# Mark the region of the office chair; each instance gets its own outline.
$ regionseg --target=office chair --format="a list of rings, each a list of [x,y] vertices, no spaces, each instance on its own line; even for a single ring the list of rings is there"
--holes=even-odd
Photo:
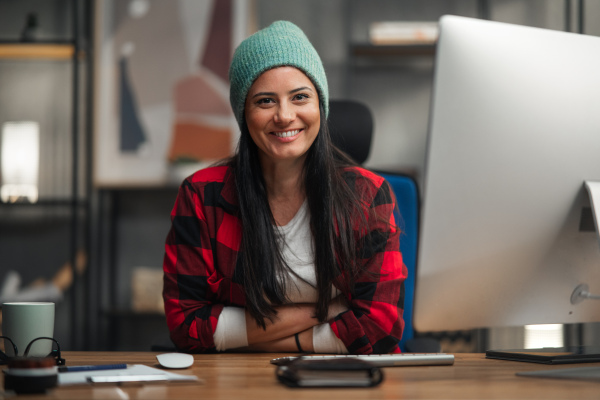
[[[397,199],[398,209],[395,213],[395,220],[403,233],[400,239],[400,250],[405,264],[408,270],[408,276],[405,281],[404,318],[405,326],[402,338],[399,345],[403,352],[441,352],[440,344],[436,340],[427,338],[416,338],[412,322],[413,310],[419,227],[419,195],[417,185],[414,179],[410,176],[389,172],[373,171],[386,179],[393,189]],[[373,126],[373,120],[371,112],[367,106],[359,102],[347,100],[331,100],[330,104],[329,125],[333,143],[360,164],[364,163],[368,157],[371,145]]]

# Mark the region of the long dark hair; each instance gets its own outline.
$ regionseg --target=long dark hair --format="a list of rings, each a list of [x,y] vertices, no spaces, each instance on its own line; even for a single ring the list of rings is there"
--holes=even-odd
[[[304,167],[304,184],[310,216],[310,225],[313,237],[318,297],[315,316],[323,323],[327,317],[333,282],[342,273],[348,290],[353,291],[355,277],[360,271],[357,252],[359,243],[355,234],[356,225],[366,227],[366,221],[358,196],[344,178],[345,168],[358,165],[332,143],[322,103],[320,107],[321,120],[319,133],[308,151]],[[236,277],[244,286],[248,311],[261,327],[265,327],[265,318],[272,319],[277,315],[274,306],[286,303],[285,280],[287,267],[283,259],[273,216],[268,201],[266,187],[258,155],[258,148],[251,138],[245,122],[242,129],[237,151],[230,161],[234,171],[242,229],[242,240],[236,268],[242,275]]]

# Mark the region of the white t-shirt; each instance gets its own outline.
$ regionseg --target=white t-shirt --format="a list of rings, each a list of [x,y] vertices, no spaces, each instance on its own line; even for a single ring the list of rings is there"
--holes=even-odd
[[[289,272],[286,281],[286,293],[291,303],[316,303],[318,298],[315,269],[313,244],[308,206],[306,200],[288,225],[277,227],[284,241],[282,252],[283,258],[293,272]],[[213,336],[216,348],[219,351],[248,346],[246,327],[245,312],[243,308],[229,306],[224,308],[218,319],[217,327]],[[333,332],[328,322],[313,327],[313,346],[315,353],[331,353],[344,354],[348,353],[344,344]],[[341,293],[334,285],[332,289],[332,299]]]

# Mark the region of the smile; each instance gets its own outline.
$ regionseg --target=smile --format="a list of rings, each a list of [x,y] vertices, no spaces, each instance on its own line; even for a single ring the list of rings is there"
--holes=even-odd
[[[281,132],[271,132],[276,136],[281,138],[285,138],[294,136],[300,133],[301,130],[299,129],[295,130],[293,130]]]

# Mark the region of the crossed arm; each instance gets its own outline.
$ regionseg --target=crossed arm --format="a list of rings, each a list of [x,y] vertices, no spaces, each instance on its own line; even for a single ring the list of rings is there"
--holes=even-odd
[[[246,326],[248,342],[247,351],[282,352],[293,352],[298,351],[294,336],[298,332],[301,346],[304,351],[313,351],[312,334],[312,327],[319,323],[315,316],[315,307],[311,304],[295,304],[276,307],[277,315],[273,321],[266,319],[266,329],[264,329],[257,324],[253,317],[246,310]]]
[[[246,310],[246,326],[248,342],[247,351],[280,352],[294,352],[298,351],[297,345],[294,337],[297,332],[302,350],[308,352],[314,351],[313,344],[313,327],[319,324],[318,320],[315,316],[315,304],[305,303],[280,306],[276,307],[277,315],[273,321],[266,319],[266,329],[261,328]],[[328,320],[349,309],[348,308],[343,298],[339,296],[330,302]]]

